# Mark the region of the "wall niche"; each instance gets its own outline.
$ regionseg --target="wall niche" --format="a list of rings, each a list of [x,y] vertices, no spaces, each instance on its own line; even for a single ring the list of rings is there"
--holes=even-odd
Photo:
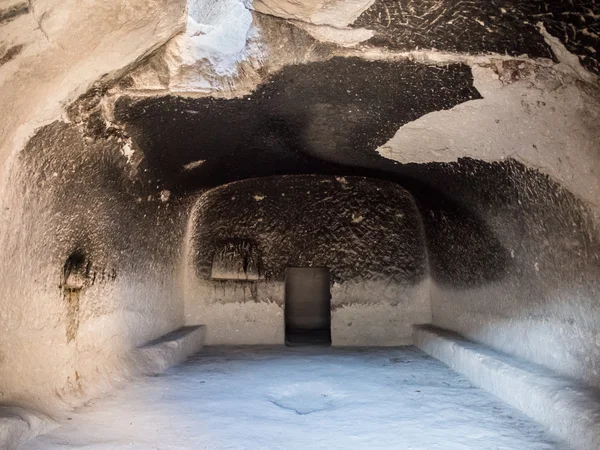
[[[224,242],[217,246],[215,250],[212,262],[210,278],[214,280],[222,281],[226,280],[245,281],[257,281],[264,278],[261,273],[261,260],[260,253],[256,245],[253,241],[244,239],[232,239]]]

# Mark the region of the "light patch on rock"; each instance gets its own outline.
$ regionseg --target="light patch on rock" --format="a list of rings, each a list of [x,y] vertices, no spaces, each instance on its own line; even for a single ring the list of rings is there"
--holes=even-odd
[[[517,61],[503,61],[499,60],[485,66],[472,65],[474,85],[483,98],[462,103],[449,110],[432,112],[402,126],[390,140],[376,150],[382,157],[402,163],[453,162],[464,156],[491,162],[511,158],[551,176],[584,200],[593,208],[600,210],[596,194],[600,189],[600,162],[597,157],[597,144],[600,140],[600,112],[596,106],[600,100],[600,89],[589,83],[584,90],[565,75],[565,81],[555,75],[554,69],[528,63],[520,69]]]
[[[345,27],[353,22],[367,9],[374,3],[374,0],[336,0],[332,1],[322,0],[255,0],[252,7],[259,12],[287,19],[294,19],[317,25],[330,25],[334,27]]]
[[[132,143],[130,139],[127,139],[121,149],[121,154],[127,159],[127,163],[131,165],[132,158],[134,154],[134,151],[132,147]]]
[[[202,6],[190,11],[186,33],[175,39],[183,41],[180,55],[183,65],[192,65],[201,60],[208,60],[217,75],[230,75],[236,71],[237,63],[244,58],[246,42],[252,30],[252,15],[242,2],[237,0],[227,0],[223,1],[201,2],[197,4]]]
[[[333,43],[345,47],[353,47],[369,39],[374,36],[374,31],[361,28],[340,28],[327,25],[316,25],[298,21],[293,21],[294,25],[305,31],[318,41]]]
[[[364,219],[365,218],[361,215],[353,213],[352,216],[352,223],[361,223]]]
[[[163,202],[167,202],[169,199],[171,194],[169,190],[162,190],[160,194],[160,200]]]
[[[196,160],[198,161],[193,161],[184,165],[183,168],[184,171],[190,171],[199,167],[206,162],[204,161],[206,160]]]
[[[262,48],[257,42],[259,38],[258,28],[253,25],[252,13],[241,0],[212,1],[195,1],[190,4],[186,30],[169,41],[162,50],[153,57],[153,62],[142,66],[130,75],[135,90],[180,92],[204,94],[220,89],[237,78],[241,63],[250,59],[257,60],[262,59]]]
[[[257,194],[252,197],[257,201],[261,201],[266,197],[263,195]]]

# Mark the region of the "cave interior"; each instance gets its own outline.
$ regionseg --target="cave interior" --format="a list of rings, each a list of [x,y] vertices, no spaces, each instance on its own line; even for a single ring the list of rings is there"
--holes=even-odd
[[[600,6],[593,0],[465,1],[455,0],[185,0],[6,1],[0,2],[0,153],[3,170],[0,181],[0,448],[13,449],[382,448],[386,449],[600,449],[600,32]]]

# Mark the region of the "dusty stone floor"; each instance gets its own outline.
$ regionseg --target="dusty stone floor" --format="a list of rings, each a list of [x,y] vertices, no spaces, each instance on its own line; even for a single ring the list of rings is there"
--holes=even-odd
[[[64,421],[60,428],[26,445],[26,449],[63,449],[67,448],[104,449],[234,449],[379,448],[445,450],[537,449],[563,449],[568,448],[547,436],[540,426],[488,394],[470,385],[468,381],[444,365],[413,347],[393,348],[361,348],[209,347],[184,364],[171,369],[162,376],[140,379],[110,397],[97,400]]]

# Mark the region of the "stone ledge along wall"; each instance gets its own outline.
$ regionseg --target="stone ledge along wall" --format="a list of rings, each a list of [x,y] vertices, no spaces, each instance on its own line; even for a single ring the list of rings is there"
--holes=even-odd
[[[334,345],[394,345],[410,343],[411,325],[430,321],[425,242],[420,218],[410,194],[397,184],[360,177],[307,176],[260,177],[233,183],[205,192],[198,200],[191,220],[193,224],[189,236],[191,272],[186,299],[186,319],[191,323],[199,320],[208,325],[207,342],[212,343],[283,343],[283,283],[285,267],[328,267],[331,273],[332,287],[332,340]],[[239,270],[251,266],[242,262],[253,260],[251,278],[261,278],[255,281],[211,279],[216,254],[219,265],[222,249],[244,242],[251,254],[240,252]]]
[[[600,243],[591,212],[584,203],[549,177],[514,161],[488,163],[464,158],[455,163],[433,163],[415,166],[415,171],[429,179],[433,188],[439,189],[468,212],[470,219],[432,196],[422,193],[415,195],[423,217],[429,252],[432,287],[431,305],[434,324],[457,332],[501,350],[548,367],[559,373],[600,388]]]

